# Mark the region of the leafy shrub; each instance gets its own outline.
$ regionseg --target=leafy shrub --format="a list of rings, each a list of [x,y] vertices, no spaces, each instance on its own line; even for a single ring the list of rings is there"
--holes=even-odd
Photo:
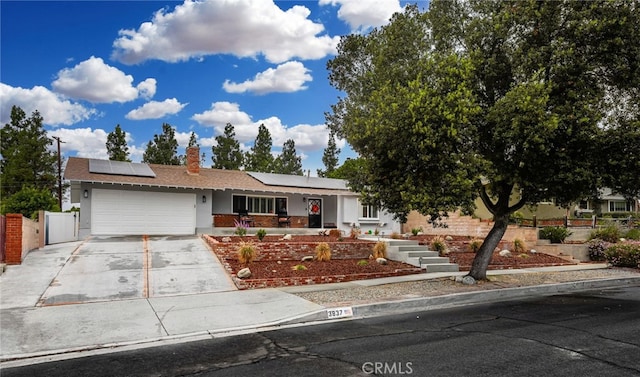
[[[469,247],[471,251],[471,252],[476,253],[478,252],[483,242],[483,240],[479,239],[474,239],[470,242]]]
[[[369,264],[370,263],[366,260],[359,260],[357,263],[358,266],[365,266]]]
[[[12,213],[21,214],[32,219],[38,219],[38,214],[39,210],[43,210],[47,211],[56,212],[60,212],[56,197],[54,197],[48,189],[39,189],[28,186],[23,186],[22,189],[9,197],[2,198],[2,202],[0,208],[1,214]]]
[[[618,241],[621,237],[621,232],[618,226],[612,224],[602,228],[600,228],[592,232],[591,231],[590,239],[600,239],[609,242],[614,243]]]
[[[520,239],[516,238],[513,242],[513,249],[514,253],[518,253],[518,254],[526,252],[525,242]]]
[[[259,229],[256,233],[256,235],[260,241],[262,241],[264,237],[265,237],[267,233],[265,229]]]
[[[444,239],[440,236],[435,236],[431,241],[431,246],[433,250],[438,252],[441,256],[442,255],[448,254],[448,248],[446,243]]]
[[[331,229],[329,232],[329,236],[333,237],[338,238],[342,237],[342,232],[338,229]]]
[[[572,234],[569,230],[563,227],[557,226],[551,226],[542,228],[539,232],[539,239],[547,239],[551,241],[551,243],[563,243],[566,238]]]
[[[249,242],[241,242],[238,251],[238,260],[240,263],[247,264],[253,261],[255,257],[256,252],[253,243]]]
[[[514,224],[521,225],[523,220],[524,220],[524,216],[521,212],[517,211],[516,211],[509,216],[509,222]]]
[[[629,240],[640,240],[640,229],[634,228],[636,229],[631,229],[628,231],[627,232],[624,237]]]
[[[640,266],[640,243],[620,243],[611,246],[605,250],[605,255],[607,260],[612,266],[621,267],[636,267]]]
[[[293,265],[292,270],[296,271],[307,270],[307,267],[301,264],[298,264],[294,266]]]
[[[601,239],[592,239],[587,243],[588,253],[589,257],[591,261],[605,261],[606,259],[605,253],[606,249],[610,246],[610,243],[605,241]]]
[[[385,242],[379,241],[374,245],[373,250],[373,257],[376,258],[387,258],[387,245]]]
[[[329,261],[331,258],[331,251],[329,245],[325,242],[321,242],[316,246],[315,251],[315,259],[319,261]]]
[[[413,228],[412,227],[411,232],[413,236],[417,236],[419,233],[423,231],[422,227],[418,227],[420,228]]]

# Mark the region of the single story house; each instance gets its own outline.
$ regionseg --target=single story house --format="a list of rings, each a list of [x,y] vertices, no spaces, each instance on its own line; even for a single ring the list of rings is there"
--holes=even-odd
[[[389,214],[374,206],[362,205],[357,194],[349,190],[344,180],[304,176],[274,174],[204,168],[200,167],[198,148],[188,148],[186,165],[177,166],[124,162],[73,157],[68,159],[63,178],[71,183],[71,202],[80,204],[79,236],[98,235],[181,235],[213,232],[214,228],[234,227],[240,212],[246,211],[251,218],[250,226],[257,228],[273,228],[281,226],[296,228],[337,228],[347,233],[356,225],[364,232],[379,230],[384,234],[400,231],[400,224]],[[287,220],[284,224],[278,214],[280,210],[286,211]]]

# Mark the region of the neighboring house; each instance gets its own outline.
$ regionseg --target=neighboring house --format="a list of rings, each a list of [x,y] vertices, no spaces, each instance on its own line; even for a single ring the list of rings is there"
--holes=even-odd
[[[579,215],[587,213],[588,214],[602,215],[607,213],[611,214],[620,213],[640,212],[640,199],[633,200],[629,200],[620,194],[614,193],[612,189],[608,188],[599,189],[599,198],[596,200],[584,200],[579,202],[574,208],[574,214]]]
[[[357,194],[348,189],[344,180],[304,176],[298,176],[203,168],[199,167],[199,148],[190,148],[187,152],[187,166],[177,166],[122,162],[72,157],[67,162],[63,178],[71,183],[71,202],[80,204],[80,237],[91,235],[180,235],[212,232],[215,227],[234,227],[240,210],[247,210],[253,221],[252,226],[258,228],[275,228],[283,225],[278,222],[278,210],[285,209],[289,218],[287,225],[293,228],[337,228],[348,233],[352,226],[358,225],[363,232],[378,230],[387,234],[400,231],[400,224],[392,219],[391,215],[371,206],[361,205]]]

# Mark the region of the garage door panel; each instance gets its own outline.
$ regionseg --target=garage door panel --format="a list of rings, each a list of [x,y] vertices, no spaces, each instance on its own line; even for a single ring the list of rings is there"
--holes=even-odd
[[[195,194],[129,191],[94,189],[92,193],[92,203],[91,220],[92,234],[99,235],[111,235],[115,234],[130,235],[137,235],[141,234],[156,235],[194,234],[196,218],[195,208],[196,198]]]

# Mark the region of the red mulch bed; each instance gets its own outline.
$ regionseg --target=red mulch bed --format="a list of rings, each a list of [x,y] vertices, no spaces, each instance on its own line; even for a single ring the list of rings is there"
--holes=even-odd
[[[415,273],[420,271],[417,267],[400,262],[388,260],[386,265],[379,264],[374,260],[367,260],[367,265],[358,265],[359,259],[333,259],[329,261],[309,261],[305,262],[289,260],[252,262],[247,265],[242,264],[235,260],[226,260],[234,273],[247,266],[251,271],[251,279],[270,279],[288,277],[340,276],[355,274],[366,274],[387,273],[405,270],[409,273]],[[294,270],[293,267],[297,265],[302,265],[306,267],[306,270]]]
[[[494,252],[488,268],[488,270],[513,269],[524,268],[570,265],[576,264],[562,258],[542,253],[536,253],[534,254],[529,252],[520,254],[514,254],[510,257],[501,257],[498,252]],[[450,261],[459,265],[461,271],[469,271],[475,257],[475,253],[467,252],[453,252],[448,254]]]
[[[218,255],[239,289],[245,289],[342,282],[421,273],[421,269],[411,265],[391,260],[385,265],[380,265],[374,260],[368,260],[366,265],[359,266],[357,262],[364,259],[334,259],[324,262],[314,261],[302,262],[298,260],[270,260],[254,261],[247,265],[239,263],[236,259]],[[524,253],[527,257],[515,255],[511,257],[501,257],[495,251],[489,266],[488,270],[525,268],[551,266],[575,264],[561,258],[545,254],[535,253]],[[448,255],[452,263],[457,263],[460,267],[460,271],[468,271],[476,254],[468,252],[452,252]],[[313,235],[293,235],[291,242],[325,242],[330,243],[341,241],[337,237]],[[267,236],[261,241],[254,236],[230,236],[231,242],[252,241],[257,242],[282,242],[282,236]],[[252,273],[249,279],[240,279],[236,277],[237,272],[248,266]],[[372,242],[363,240],[347,238],[343,241],[354,242]],[[295,265],[304,265],[307,270],[293,270]],[[213,236],[218,242],[222,242],[223,236]]]

